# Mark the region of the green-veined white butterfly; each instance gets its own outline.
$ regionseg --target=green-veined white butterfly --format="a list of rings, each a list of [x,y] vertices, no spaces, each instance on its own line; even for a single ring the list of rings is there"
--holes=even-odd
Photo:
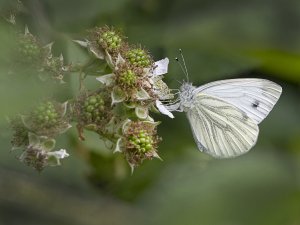
[[[238,156],[249,151],[256,143],[259,132],[258,124],[267,116],[281,95],[282,90],[281,86],[269,80],[252,78],[234,79],[222,80],[206,84],[202,86],[196,87],[187,81],[182,84],[180,88],[178,102],[172,105],[166,106],[169,111],[184,111],[190,123],[194,138],[199,149],[204,152],[217,158],[228,158]],[[185,72],[188,79],[188,75],[183,57],[182,57],[185,68]]]

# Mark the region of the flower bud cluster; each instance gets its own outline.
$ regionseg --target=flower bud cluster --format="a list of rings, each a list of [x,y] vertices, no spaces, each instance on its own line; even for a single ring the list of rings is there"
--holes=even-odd
[[[18,50],[17,52],[19,56],[20,61],[24,62],[25,63],[33,63],[40,59],[42,54],[42,49],[37,40],[33,35],[29,34],[25,35],[20,35],[19,37]]]
[[[98,40],[98,43],[105,49],[106,49],[111,52],[118,50],[121,46],[122,42],[122,38],[121,37],[116,31],[112,30],[107,27],[105,27],[100,30],[100,36]]]
[[[125,56],[128,61],[131,65],[137,66],[145,68],[150,66],[152,62],[152,60],[148,53],[144,52],[146,51],[140,48],[133,48],[127,52]]]
[[[46,166],[53,166],[60,165],[60,159],[67,157],[68,155],[65,150],[53,151],[56,142],[54,138],[58,135],[67,131],[71,126],[68,121],[69,120],[66,115],[66,111],[67,103],[61,104],[56,102],[48,101],[40,104],[31,112],[26,114],[17,116],[16,118],[10,121],[13,132],[14,132],[12,142],[13,150],[20,149],[23,151],[19,159],[23,162],[41,172]]]
[[[94,131],[101,135],[104,131],[107,125],[112,117],[112,109],[110,99],[106,92],[103,90],[97,90],[99,91],[88,93],[82,93],[77,99],[74,106],[74,115],[78,123],[77,127],[79,132],[80,139],[84,140],[82,131],[85,127],[85,129]]]
[[[54,105],[52,102],[48,101],[48,102],[40,104],[33,113],[32,115],[32,119],[35,120],[36,124],[39,126],[47,128],[54,127],[58,122],[59,117],[58,114],[58,109],[55,109]]]
[[[174,97],[170,96],[166,97],[170,92],[167,85],[162,80],[163,74],[167,73],[168,63],[169,62],[167,58],[154,62],[148,51],[140,47],[127,43],[123,35],[118,31],[112,28],[106,26],[101,28],[95,28],[91,33],[93,34],[85,41],[74,41],[86,48],[91,53],[93,57],[99,60],[99,64],[107,63],[108,69],[99,73],[97,80],[100,82],[98,91],[105,93],[107,97],[105,101],[100,101],[97,97],[92,95],[80,101],[83,107],[76,107],[80,113],[77,117],[82,121],[83,127],[97,132],[102,139],[111,141],[113,151],[122,153],[132,169],[138,166],[146,159],[159,158],[157,151],[158,143],[160,139],[156,133],[158,123],[150,116],[149,112],[161,112],[170,116],[174,116],[159,101]],[[103,115],[108,117],[107,121],[103,121]],[[97,125],[98,120],[102,121],[101,126]],[[80,129],[80,137],[82,137],[82,129]],[[105,107],[103,106],[104,102],[108,102]]]
[[[45,81],[50,79],[55,81],[62,82],[64,77],[69,71],[71,67],[70,65],[65,65],[64,60],[62,55],[57,57],[52,55],[52,43],[43,46],[40,40],[30,33],[27,27],[25,29],[25,33],[18,33],[17,38],[17,46],[14,52],[14,56],[13,60],[17,67],[13,65],[12,71],[19,68],[22,70],[26,69],[30,74],[37,74],[40,80]]]
[[[121,144],[119,145],[124,145],[124,150],[125,148],[124,154],[128,162],[132,169],[133,169],[142,163],[146,159],[158,158],[160,159],[157,153],[157,147],[160,139],[157,135],[157,127],[158,123],[147,121],[128,121],[123,127],[124,136],[121,140]]]
[[[23,162],[39,171],[43,170],[47,166],[60,165],[60,160],[70,155],[63,149],[54,151],[57,136],[67,131],[71,126],[70,121],[75,123],[81,140],[85,140],[84,135],[85,129],[96,133],[114,153],[118,152],[124,156],[132,170],[141,164],[145,160],[150,160],[154,158],[160,158],[158,154],[158,144],[161,139],[157,134],[157,127],[160,122],[155,122],[150,113],[159,112],[173,118],[172,113],[167,110],[160,100],[168,100],[174,98],[166,83],[163,82],[163,75],[167,73],[169,60],[166,58],[155,62],[147,50],[137,45],[130,45],[122,33],[108,26],[94,28],[84,41],[75,41],[90,53],[89,63],[77,64],[71,68],[71,72],[78,72],[80,80],[80,95],[62,104],[55,101],[49,101],[43,102],[30,112],[19,116],[10,122],[14,133],[12,142],[13,148],[22,148],[23,152],[19,158]],[[37,39],[27,29],[19,46],[20,55],[25,59],[24,63],[29,66],[33,64],[40,74],[40,78],[45,81],[49,78],[61,81],[70,68],[64,65],[64,57],[54,57],[51,52],[52,44],[43,47]],[[88,76],[98,75],[94,82],[99,81],[96,90],[90,90],[84,86],[84,79]]]

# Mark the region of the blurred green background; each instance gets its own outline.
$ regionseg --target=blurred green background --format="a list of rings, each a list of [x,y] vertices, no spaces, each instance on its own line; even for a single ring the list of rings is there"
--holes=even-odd
[[[79,61],[87,56],[70,40],[84,38],[87,29],[106,24],[122,28],[131,43],[140,43],[148,48],[156,60],[164,57],[175,58],[178,54],[178,47],[183,49],[191,79],[196,86],[219,79],[250,77],[267,78],[283,86],[283,94],[270,115],[260,126],[260,136],[257,144],[250,153],[235,159],[225,160],[215,160],[199,152],[195,144],[185,114],[176,113],[174,120],[161,116],[155,117],[163,122],[159,127],[159,133],[163,138],[159,151],[164,161],[155,160],[144,163],[131,177],[127,166],[121,157],[109,153],[95,134],[87,134],[87,141],[81,144],[77,139],[76,132],[71,130],[59,139],[59,146],[68,149],[71,155],[60,167],[48,168],[40,174],[18,162],[15,154],[9,151],[11,134],[5,118],[29,107],[46,96],[52,96],[63,101],[79,93],[76,73],[66,79],[70,85],[54,86],[40,84],[21,76],[17,79],[10,77],[5,66],[9,58],[10,48],[15,44],[8,34],[5,22],[0,22],[0,142],[1,146],[0,163],[0,225],[51,225],[135,224],[210,225],[267,225],[300,225],[300,59],[300,0],[294,0],[184,0],[143,0],[106,0],[26,0],[17,20],[20,30],[27,24],[31,32],[39,37],[45,43],[55,40],[54,51],[58,56],[62,52],[67,61]],[[171,87],[179,87],[175,79],[183,80],[184,76],[177,64],[172,59],[166,80]],[[0,13],[5,16],[12,10],[14,1],[0,0]],[[89,88],[94,88],[91,77]]]

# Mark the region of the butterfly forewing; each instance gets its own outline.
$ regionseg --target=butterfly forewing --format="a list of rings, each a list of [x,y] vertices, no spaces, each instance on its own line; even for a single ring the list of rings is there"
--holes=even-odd
[[[258,124],[267,116],[274,106],[281,95],[282,89],[279,85],[271,81],[263,79],[248,78],[246,79],[235,79],[223,80],[209,83],[205,85],[198,87],[195,91],[195,93],[204,93],[209,95],[218,97],[225,101],[234,105],[243,111],[252,119]]]
[[[244,112],[235,106],[217,97],[201,93],[197,93],[194,99],[194,105],[186,113],[192,128],[194,137],[199,149],[215,157],[224,158],[234,157],[245,153],[251,149],[256,143],[259,131],[258,126],[255,121]]]

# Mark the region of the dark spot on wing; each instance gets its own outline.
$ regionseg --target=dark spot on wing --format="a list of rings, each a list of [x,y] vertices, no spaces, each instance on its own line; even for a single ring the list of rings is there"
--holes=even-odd
[[[259,105],[259,101],[256,100],[253,104],[252,102],[252,107],[254,108],[258,108]]]

